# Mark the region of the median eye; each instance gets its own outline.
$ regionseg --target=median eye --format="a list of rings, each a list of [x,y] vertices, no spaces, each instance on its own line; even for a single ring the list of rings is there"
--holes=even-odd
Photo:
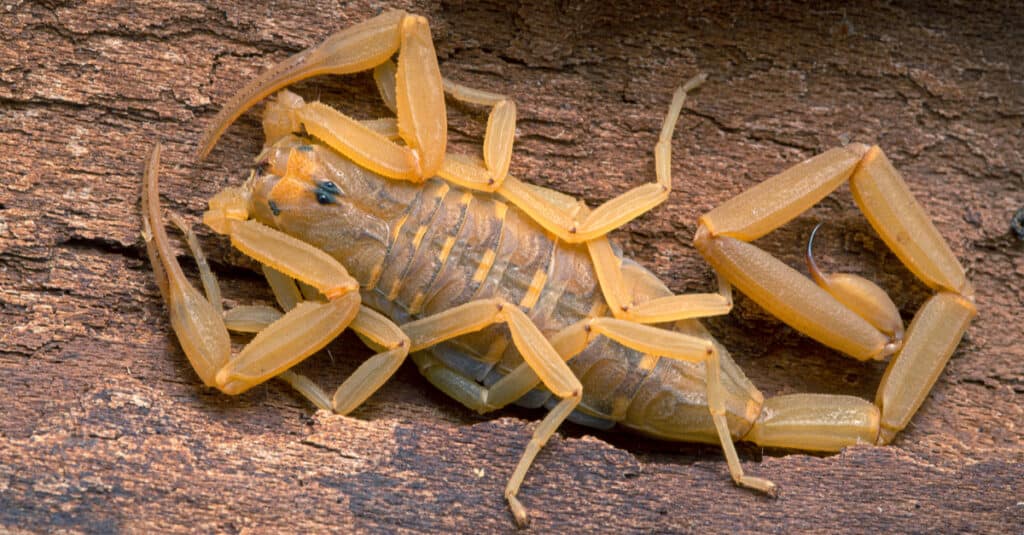
[[[335,197],[341,195],[342,193],[340,189],[334,182],[328,181],[318,182],[315,192],[317,201],[321,204],[334,204],[336,201]]]

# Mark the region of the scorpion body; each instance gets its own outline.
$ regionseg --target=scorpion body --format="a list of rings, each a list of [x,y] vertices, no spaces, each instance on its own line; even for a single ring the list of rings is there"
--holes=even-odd
[[[159,207],[157,179],[160,148],[155,146],[143,182],[143,233],[156,277],[181,346],[203,383],[233,395],[278,376],[319,407],[347,415],[378,390],[410,355],[430,383],[473,410],[487,412],[513,403],[550,409],[537,426],[504,491],[517,525],[529,519],[516,494],[538,452],[566,418],[599,428],[619,425],[665,439],[721,443],[734,483],[772,495],[776,487],[770,480],[745,474],[732,441],[745,440],[764,446],[835,452],[856,443],[886,444],[905,427],[923,402],[976,313],[973,290],[962,266],[880,147],[853,143],[816,155],[725,202],[699,219],[693,245],[718,273],[716,293],[674,295],[655,275],[621,255],[606,234],[667,200],[672,188],[671,137],[688,93],[707,78],[697,74],[675,91],[654,150],[656,180],[633,188],[592,209],[566,195],[526,183],[508,174],[516,128],[516,106],[509,97],[464,86],[442,77],[426,19],[395,10],[340,31],[268,70],[235,95],[208,127],[197,154],[207,155],[226,128],[249,107],[278,91],[264,111],[265,148],[245,185],[227,188],[211,200],[203,222],[262,265],[281,308],[243,306],[224,312],[215,280],[189,228],[177,219],[199,264],[206,295],[193,288],[173,256]],[[858,360],[892,358],[873,402],[845,395],[791,394],[765,399],[695,318],[729,313],[733,286],[800,332]],[[882,288],[858,275],[822,272],[807,248],[812,280],[750,243],[795,218],[847,181],[857,204],[881,238],[914,275],[934,292],[905,330],[900,311]],[[282,89],[299,80],[321,74],[347,74],[371,69],[390,118],[362,121]],[[375,350],[329,397],[317,384],[290,369],[349,328]],[[446,97],[490,108],[481,159],[447,151]],[[228,329],[258,333],[237,355],[232,348]]]
[[[401,324],[477,300],[497,297],[519,305],[547,337],[587,317],[610,315],[585,247],[558,241],[519,210],[491,194],[469,191],[436,179],[419,184],[389,180],[363,168],[315,141],[287,137],[266,150],[265,165],[258,167],[246,186],[254,218],[331,254],[360,282],[362,302]],[[615,424],[667,439],[716,443],[718,439],[706,402],[704,365],[643,354],[600,336],[567,363],[583,385],[583,400],[570,418],[590,427],[608,428]],[[440,372],[455,372],[469,382],[489,386],[523,362],[505,326],[498,325],[442,343],[411,356],[428,379]],[[760,414],[763,397],[719,345],[730,431],[735,439],[743,439]],[[288,158],[301,158],[320,188],[310,191],[301,206],[273,196],[273,189],[288,166]],[[671,293],[651,272],[627,259],[626,266],[637,280],[634,290],[647,300]],[[518,402],[527,407],[553,406],[556,401],[545,390],[535,390]],[[696,319],[673,323],[670,329],[711,339]],[[472,399],[460,400],[478,411],[496,410]]]

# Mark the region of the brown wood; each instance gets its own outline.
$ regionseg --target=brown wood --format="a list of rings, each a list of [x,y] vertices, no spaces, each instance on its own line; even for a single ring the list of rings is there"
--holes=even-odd
[[[446,3],[403,6],[429,16],[444,74],[460,82],[513,96],[521,110],[513,174],[596,203],[654,177],[652,150],[673,87],[701,70],[711,77],[685,109],[674,142],[675,189],[668,203],[615,234],[626,249],[682,293],[713,288],[711,273],[690,245],[697,216],[777,171],[847,140],[881,143],[967,269],[977,288],[980,314],[918,415],[890,448],[854,447],[831,457],[739,447],[747,471],[781,484],[781,498],[772,500],[732,486],[718,447],[669,444],[569,426],[542,451],[520,494],[537,531],[930,531],[1024,532],[1024,350],[1021,345],[1024,245],[1010,230],[1011,217],[1024,203],[1024,40],[1020,7],[870,5],[850,10],[702,3],[680,8],[652,4]],[[172,335],[140,239],[138,200],[143,156],[157,139],[164,143],[164,206],[196,220],[212,193],[242,178],[260,143],[256,113],[243,117],[203,165],[191,159],[201,129],[233,91],[265,67],[339,29],[378,13],[378,3],[248,6],[247,1],[211,6],[174,0],[149,6],[4,2],[0,14],[0,402],[0,530],[291,532],[403,530],[499,531],[513,528],[501,491],[538,413],[512,410],[481,418],[431,388],[410,365],[350,418],[322,414],[276,381],[234,399],[201,387]],[[883,367],[845,359],[792,332],[741,297],[733,314],[707,322],[767,395],[804,391],[849,393],[872,398]],[[867,226],[845,190],[759,243],[797,266],[811,226],[827,221],[816,247],[822,264],[880,280],[908,319],[927,295]],[[201,235],[232,303],[265,300],[269,293],[224,241],[205,230]],[[297,88],[364,117],[382,111],[369,75],[308,81]],[[368,353],[349,335],[301,367],[326,385],[336,385]],[[452,150],[476,151],[485,125],[484,111],[452,104]]]

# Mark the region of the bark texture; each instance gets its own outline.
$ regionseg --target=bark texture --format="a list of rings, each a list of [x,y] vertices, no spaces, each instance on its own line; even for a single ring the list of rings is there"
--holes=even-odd
[[[776,501],[732,486],[718,447],[671,444],[568,426],[541,452],[520,493],[538,531],[910,531],[1024,532],[1024,346],[1021,341],[1024,292],[1024,243],[1009,229],[1012,216],[1024,203],[1024,14],[1017,5],[866,5],[850,10],[782,4],[758,7],[703,2],[688,6],[599,2],[574,3],[414,2],[398,6],[428,16],[445,75],[471,86],[511,95],[520,115],[513,174],[597,204],[654,176],[652,149],[673,88],[701,70],[711,78],[686,106],[674,142],[674,191],[668,202],[615,234],[627,252],[658,273],[676,293],[712,289],[713,275],[690,245],[698,215],[792,164],[847,141],[878,143],[885,149],[967,269],[977,289],[979,315],[917,416],[891,447],[854,447],[831,457],[739,447],[746,469],[783,487]],[[539,413],[513,410],[477,417],[430,387],[410,365],[350,418],[314,413],[309,404],[276,381],[234,399],[201,387],[172,334],[140,240],[139,193],[143,157],[157,139],[164,143],[163,206],[195,220],[216,190],[240,180],[261,142],[256,113],[243,116],[204,164],[192,158],[201,129],[232,93],[267,66],[381,10],[381,3],[195,3],[173,0],[154,4],[0,1],[0,432],[0,531],[300,532],[401,530],[506,531],[513,527],[501,492]],[[884,366],[856,363],[808,341],[740,296],[733,314],[706,322],[767,395],[807,391],[873,396]],[[798,267],[809,229],[826,220],[816,248],[822,264],[881,282],[908,319],[928,295],[877,238],[843,189],[813,210],[757,243]],[[296,89],[366,118],[383,112],[369,75],[306,81]],[[220,237],[200,233],[232,304],[268,299],[262,282]],[[331,389],[369,354],[354,337],[344,336],[301,367]],[[450,104],[452,151],[477,151],[487,117],[478,109]]]

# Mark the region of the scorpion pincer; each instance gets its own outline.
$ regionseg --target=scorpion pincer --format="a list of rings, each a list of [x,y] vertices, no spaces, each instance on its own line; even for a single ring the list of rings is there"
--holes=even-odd
[[[425,18],[392,11],[341,31],[272,68],[236,95],[214,120],[200,146],[200,156],[207,154],[227,127],[251,105],[282,89],[263,111],[266,144],[248,181],[214,196],[203,219],[207,225],[261,265],[280,307],[242,306],[223,312],[216,282],[188,225],[175,217],[197,259],[206,294],[192,288],[171,252],[157,194],[158,144],[147,163],[143,191],[143,230],[150,259],[181,346],[203,383],[235,395],[276,376],[287,382],[320,408],[346,415],[374,393],[409,355],[430,383],[471,409],[486,413],[511,404],[548,408],[504,490],[516,523],[525,526],[528,514],[516,495],[537,453],[565,419],[604,429],[617,425],[662,439],[721,443],[735,483],[772,494],[775,484],[744,473],[732,441],[743,440],[766,446],[831,451],[856,443],[885,443],[911,419],[975,313],[970,288],[958,263],[879,149],[856,145],[830,151],[771,179],[702,217],[695,244],[720,274],[717,293],[674,295],[654,274],[621,254],[606,234],[664,201],[671,191],[671,137],[687,94],[705,79],[696,76],[675,93],[655,149],[656,181],[637,187],[592,210],[571,197],[523,182],[508,174],[515,129],[515,104],[504,96],[459,85],[442,78]],[[695,318],[727,313],[732,307],[731,282],[795,328],[859,359],[895,355],[875,403],[843,395],[799,394],[765,398]],[[899,314],[880,288],[857,277],[814,274],[825,290],[747,242],[795,217],[848,178],[872,224],[915,274],[938,291],[903,335]],[[283,87],[314,75],[371,70],[393,118],[359,121],[318,102],[308,102]],[[347,329],[355,331],[375,352],[332,395],[290,369]],[[445,96],[491,107],[481,159],[446,151]],[[257,333],[239,353],[232,354],[228,330]],[[923,237],[925,243],[907,245],[899,232]],[[786,300],[791,295],[809,296],[796,303]]]

